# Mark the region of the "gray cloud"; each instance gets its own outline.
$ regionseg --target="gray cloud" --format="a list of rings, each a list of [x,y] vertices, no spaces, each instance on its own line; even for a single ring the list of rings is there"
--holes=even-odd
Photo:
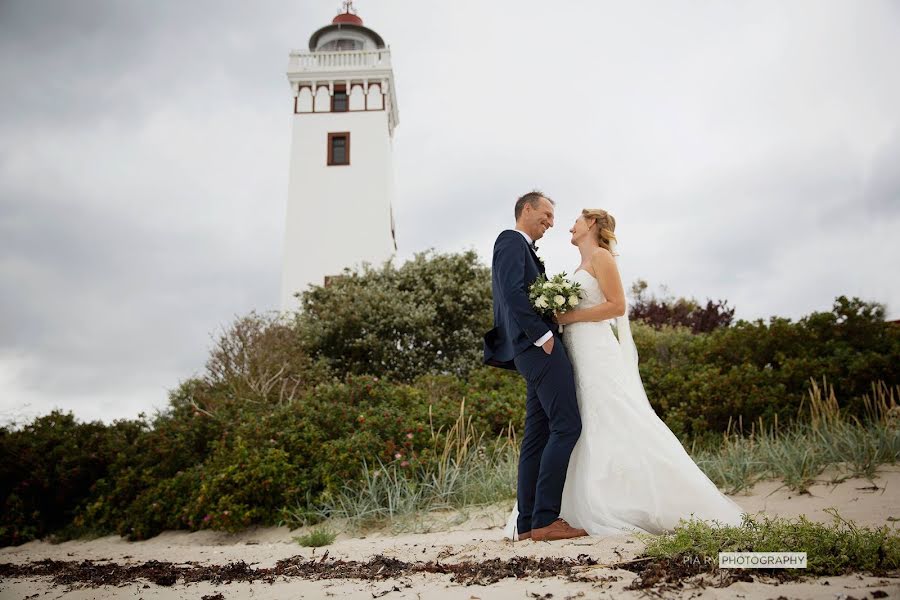
[[[728,3],[692,8],[668,5],[462,1],[412,12],[407,2],[359,3],[360,15],[386,38],[393,51],[401,114],[396,143],[396,215],[401,260],[431,246],[446,252],[474,247],[487,262],[497,230],[510,224],[513,199],[538,186],[557,200],[557,225],[540,244],[551,270],[572,270],[577,262],[566,232],[582,206],[602,206],[617,215],[623,279],[666,283],[675,294],[729,299],[744,319],[828,310],[835,295],[848,294],[886,302],[893,318],[900,316],[900,283],[889,277],[900,250],[894,232],[900,224],[900,78],[893,63],[900,50],[900,10],[891,2]],[[239,313],[275,308],[278,293],[290,133],[289,92],[284,76],[287,54],[334,14],[314,3],[19,2],[0,4],[0,165],[0,417],[43,413],[56,406],[105,420],[165,406],[166,390],[202,368],[212,334]]]

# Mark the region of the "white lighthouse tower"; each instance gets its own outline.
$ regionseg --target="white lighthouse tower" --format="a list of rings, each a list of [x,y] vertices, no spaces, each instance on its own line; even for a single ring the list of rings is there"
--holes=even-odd
[[[315,31],[309,39],[309,51],[291,51],[287,75],[292,91],[293,127],[283,265],[281,300],[282,311],[297,308],[295,293],[312,284],[323,285],[330,277],[364,261],[377,265],[390,258],[396,250],[395,231],[391,203],[393,182],[392,149],[393,132],[398,123],[398,111],[389,49],[379,34],[365,26],[354,10],[351,1],[345,1],[342,12],[330,24]]]

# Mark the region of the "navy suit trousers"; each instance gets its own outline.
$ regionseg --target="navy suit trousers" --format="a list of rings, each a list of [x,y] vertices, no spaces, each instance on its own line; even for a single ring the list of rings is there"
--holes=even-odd
[[[522,533],[551,524],[559,516],[562,496],[570,455],[581,432],[581,420],[577,403],[573,372],[565,347],[559,337],[555,336],[553,349],[549,356],[541,347],[533,346],[514,357],[515,368],[526,380],[527,388],[525,429],[519,457],[517,495],[519,512],[518,531]]]

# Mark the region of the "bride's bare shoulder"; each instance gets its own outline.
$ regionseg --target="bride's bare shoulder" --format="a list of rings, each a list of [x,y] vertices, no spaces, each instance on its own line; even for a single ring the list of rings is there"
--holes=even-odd
[[[598,247],[590,256],[591,262],[600,262],[601,264],[610,261],[614,261],[614,257],[608,249],[602,247]]]

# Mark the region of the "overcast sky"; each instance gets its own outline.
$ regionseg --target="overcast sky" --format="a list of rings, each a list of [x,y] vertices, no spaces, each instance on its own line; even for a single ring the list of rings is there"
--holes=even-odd
[[[598,2],[358,0],[359,15],[387,41],[393,52],[400,116],[395,142],[396,218],[401,260],[430,247],[449,252],[475,248],[487,262],[496,232],[511,225],[514,197],[537,186],[557,202],[557,224],[539,245],[551,271],[573,270],[579,260],[566,231],[583,206],[607,208],[618,220],[620,267],[626,287],[639,276],[678,295],[727,299],[745,319],[827,310],[841,293],[887,303],[890,318],[900,318],[900,67],[900,3],[871,1]],[[284,73],[290,48],[306,49],[309,35],[336,15],[338,0],[233,2],[4,0],[0,4],[0,321],[0,421],[28,418],[60,407],[85,420],[128,417],[166,407],[168,390],[202,370],[213,337],[238,315],[278,308],[292,102]]]

